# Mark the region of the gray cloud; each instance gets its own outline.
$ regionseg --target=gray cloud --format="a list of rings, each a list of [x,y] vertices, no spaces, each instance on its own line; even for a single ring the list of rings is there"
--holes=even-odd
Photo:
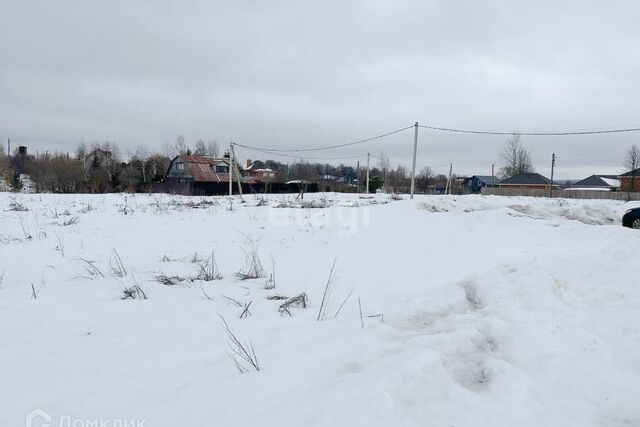
[[[0,74],[0,137],[9,137],[36,150],[57,149],[72,151],[78,141],[112,140],[126,150],[141,144],[160,150],[163,142],[182,134],[192,143],[199,138],[267,147],[308,147],[347,142],[420,122],[443,126],[507,130],[554,130],[638,126],[640,54],[637,22],[640,6],[630,1],[611,3],[586,1],[490,2],[467,1],[267,2],[160,1],[92,2],[83,1],[5,2],[0,20],[0,49],[3,58]],[[539,171],[546,172],[552,151],[559,154],[559,177],[578,176],[593,172],[618,172],[625,148],[638,138],[634,135],[611,135],[594,137],[525,138]],[[421,129],[418,164],[437,166],[452,162],[460,173],[486,173],[498,157],[504,138],[441,134]],[[409,131],[374,143],[317,155],[335,157],[384,152],[395,163],[409,164],[412,137]],[[245,157],[261,157],[245,150],[238,153]]]

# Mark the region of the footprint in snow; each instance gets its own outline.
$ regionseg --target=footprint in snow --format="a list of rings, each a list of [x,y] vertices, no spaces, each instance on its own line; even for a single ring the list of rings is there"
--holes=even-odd
[[[473,352],[475,353],[457,354],[448,356],[443,360],[443,364],[452,378],[462,386],[473,391],[480,391],[488,387],[491,380],[491,374],[482,354]]]
[[[466,303],[471,310],[478,310],[484,308],[484,304],[478,295],[477,287],[472,281],[468,280],[459,283],[459,285],[464,291]]]

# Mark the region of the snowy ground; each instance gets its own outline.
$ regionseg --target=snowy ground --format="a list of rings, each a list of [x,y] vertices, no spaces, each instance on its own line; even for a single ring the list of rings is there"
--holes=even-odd
[[[149,427],[174,426],[640,426],[640,232],[620,227],[623,211],[640,203],[470,196],[419,196],[415,200],[330,194],[304,196],[325,208],[277,207],[292,204],[282,196],[269,196],[265,207],[259,198],[192,198],[163,195],[0,195],[0,316],[0,426],[23,426],[27,414],[40,407],[36,425],[50,416],[52,426],[101,420],[109,425],[135,420]],[[220,315],[242,342],[251,340],[261,369],[240,373],[229,356],[228,342]],[[187,280],[172,287],[156,282],[157,275],[196,277],[200,263],[214,251],[222,280]],[[254,242],[267,277],[242,281],[236,276]],[[275,294],[291,297],[306,292],[309,308],[290,307],[291,316],[278,310],[283,301],[267,299]],[[317,321],[326,282],[335,259],[335,277],[323,320]],[[138,284],[148,299],[122,299],[124,289]],[[275,263],[275,289],[264,289],[273,267]],[[239,318],[248,303],[251,315]],[[116,251],[127,273],[117,266]]]

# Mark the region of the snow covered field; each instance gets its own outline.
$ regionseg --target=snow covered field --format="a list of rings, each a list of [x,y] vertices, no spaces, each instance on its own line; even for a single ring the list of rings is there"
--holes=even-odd
[[[27,414],[40,407],[33,427],[50,418],[50,425],[83,425],[98,420],[111,426],[135,421],[148,427],[186,426],[640,426],[640,232],[620,227],[623,211],[640,203],[470,196],[419,196],[414,200],[394,200],[385,194],[363,199],[357,195],[307,194],[304,202],[325,208],[292,207],[292,196],[228,198],[183,197],[164,195],[0,195],[0,426],[23,426]],[[221,316],[242,343],[252,341],[260,371],[239,360],[247,372],[241,373],[230,356],[229,340]],[[244,269],[254,247],[267,277],[242,280],[235,274]],[[206,281],[201,273],[213,251],[221,279]],[[305,292],[310,306],[278,309],[286,301],[273,296],[295,297]],[[334,279],[318,322],[327,280],[335,260]],[[172,287],[158,282],[158,278],[175,282]]]

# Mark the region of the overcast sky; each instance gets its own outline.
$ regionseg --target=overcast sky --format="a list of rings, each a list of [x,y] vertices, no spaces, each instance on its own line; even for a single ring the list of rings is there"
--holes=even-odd
[[[79,141],[114,141],[125,151],[142,144],[155,151],[181,133],[191,145],[199,138],[273,148],[299,148],[338,144],[419,123],[439,126],[493,130],[548,131],[640,126],[639,104],[640,94],[640,3],[633,1],[359,1],[96,1],[0,1],[0,137],[28,147],[32,151],[50,149],[73,151]],[[533,154],[535,169],[548,176],[552,151],[558,154],[558,178],[579,177],[589,173],[619,173],[626,148],[640,138],[639,134],[588,137],[522,138]],[[505,137],[450,135],[421,129],[417,165],[431,165],[439,173],[451,161],[457,173],[490,174],[492,163],[500,164],[499,153]],[[411,130],[373,143],[313,155],[330,158],[385,153],[394,165],[410,163],[412,136]],[[238,157],[265,158],[263,154],[238,149]]]

